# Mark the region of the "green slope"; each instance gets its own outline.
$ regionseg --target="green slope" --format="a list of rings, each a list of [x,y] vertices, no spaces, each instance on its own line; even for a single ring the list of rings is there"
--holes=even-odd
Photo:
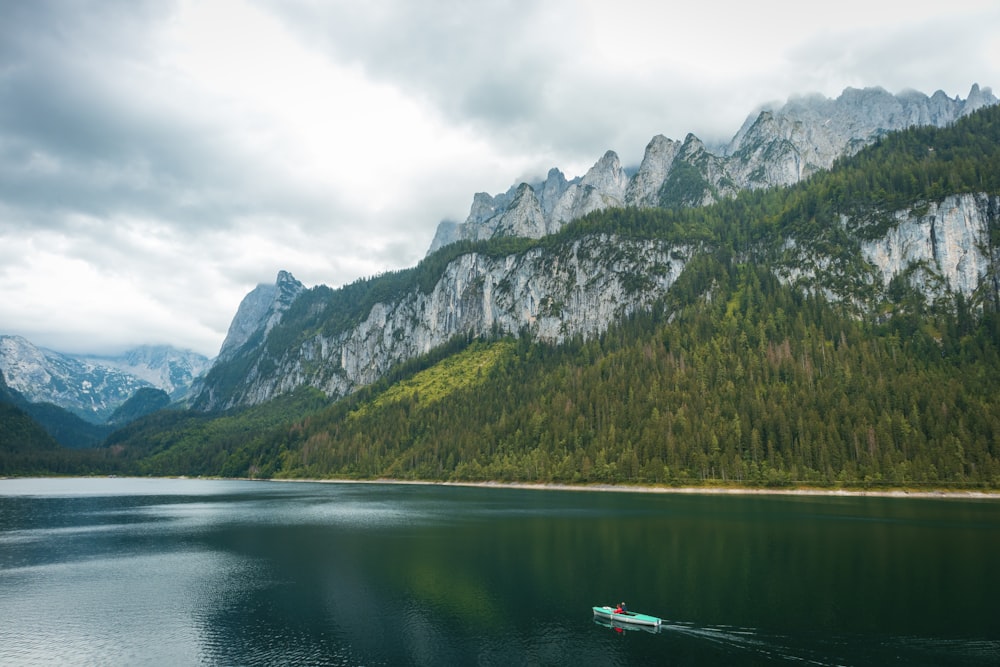
[[[495,357],[482,380],[426,403],[415,390],[404,400],[386,400],[382,393],[354,408],[343,402],[289,432],[293,439],[281,474],[311,477],[337,476],[545,482],[791,484],[929,484],[997,486],[1000,482],[1000,362],[996,316],[970,330],[959,331],[955,317],[937,316],[934,332],[911,330],[899,320],[872,329],[818,299],[802,297],[778,285],[765,270],[717,265],[702,269],[716,286],[711,298],[667,309],[676,317],[642,315],[593,341],[550,347],[521,342],[478,346],[464,354]]]

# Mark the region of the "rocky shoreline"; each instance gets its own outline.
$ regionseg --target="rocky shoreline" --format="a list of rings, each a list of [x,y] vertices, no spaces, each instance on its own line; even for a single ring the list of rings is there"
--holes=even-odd
[[[538,483],[489,481],[481,482],[463,482],[424,480],[405,480],[386,478],[367,479],[307,478],[227,478],[178,476],[173,479],[231,479],[238,481],[317,483],[344,484],[384,484],[467,487],[505,489],[662,494],[709,495],[763,495],[786,496],[872,497],[898,498],[977,499],[1000,500],[1000,489],[976,490],[952,490],[948,489],[918,490],[902,488],[874,489],[801,487],[785,488],[772,488],[723,486],[686,486],[682,487],[641,485]],[[0,476],[0,481],[21,479],[21,476]],[[110,479],[118,475],[109,475]]]
[[[941,489],[924,491],[907,489],[830,489],[811,487],[779,488],[690,486],[682,487],[637,485],[536,483],[514,482],[458,482],[423,480],[404,480],[381,478],[366,480],[336,479],[276,479],[272,481],[373,484],[392,484],[540,490],[608,492],[662,494],[715,495],[767,495],[856,497],[981,499],[1000,500],[1000,490],[951,490]]]

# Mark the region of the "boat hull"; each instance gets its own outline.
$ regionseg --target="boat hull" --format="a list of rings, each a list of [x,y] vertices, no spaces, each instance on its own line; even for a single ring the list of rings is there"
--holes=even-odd
[[[656,617],[632,612],[616,613],[615,608],[607,606],[593,606],[593,612],[595,616],[608,619],[615,622],[654,627],[658,627],[662,621]]]

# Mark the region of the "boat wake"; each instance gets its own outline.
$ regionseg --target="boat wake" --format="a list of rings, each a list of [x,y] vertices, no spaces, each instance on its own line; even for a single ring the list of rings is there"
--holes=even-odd
[[[710,642],[723,649],[736,653],[753,653],[765,658],[785,660],[807,665],[842,665],[846,667],[851,663],[841,661],[829,655],[822,655],[823,651],[796,645],[789,637],[764,633],[756,629],[731,626],[704,626],[688,623],[665,620],[661,625],[661,632],[673,632]]]
[[[847,667],[859,667],[867,665],[902,665],[913,666],[966,665],[974,667],[1000,664],[1000,640],[973,638],[967,639],[874,635],[838,636],[797,635],[793,636],[764,632],[754,628],[704,625],[664,619],[658,630],[660,634],[668,633],[710,643],[717,648],[734,656],[751,654],[776,662],[786,661],[795,664]]]

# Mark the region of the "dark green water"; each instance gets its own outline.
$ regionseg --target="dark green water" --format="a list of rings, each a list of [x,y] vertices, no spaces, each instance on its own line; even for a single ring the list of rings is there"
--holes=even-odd
[[[108,479],[69,480],[0,480],[0,664],[218,665],[536,665],[1000,665],[1000,501],[730,496],[578,492],[429,486]],[[595,623],[590,607],[625,599],[631,609],[666,618],[660,632],[624,631]]]

